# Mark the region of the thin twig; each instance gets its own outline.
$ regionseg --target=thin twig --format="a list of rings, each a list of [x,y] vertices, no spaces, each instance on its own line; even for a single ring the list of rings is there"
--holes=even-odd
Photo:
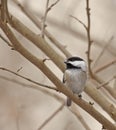
[[[84,119],[75,105],[74,103],[71,107],[71,108],[68,109],[75,115],[73,116],[76,116],[78,120],[79,118],[79,120],[83,126],[86,130],[91,130],[87,123]]]
[[[49,58],[45,58],[44,57],[43,62],[49,61],[47,60],[52,60]]]
[[[19,67],[21,68],[18,68],[17,72],[20,72],[18,71],[22,70],[23,67]]]
[[[92,61],[90,57],[91,50],[91,46],[93,42],[91,39],[90,31],[91,27],[90,13],[89,2],[89,0],[86,0],[86,6],[87,20],[87,25],[84,25],[86,24],[82,22],[82,21],[75,17],[71,15],[70,16],[80,23],[82,26],[83,24],[83,26],[87,32],[88,46],[88,48],[86,52],[87,54],[88,66],[88,70],[91,77],[93,77],[93,74],[91,68],[91,63]]]
[[[19,85],[20,86],[28,88],[38,90],[36,91],[40,91],[46,95],[48,95],[54,98],[61,103],[64,103],[64,101],[63,97],[58,95],[58,93],[54,93],[51,91],[48,90],[50,89],[44,89],[40,87],[37,86],[39,85],[28,84],[21,81],[17,80],[13,78],[14,79],[10,78],[6,77],[7,76],[0,75],[0,79],[1,79],[14,83]]]
[[[111,87],[107,84],[106,84],[104,88],[105,88],[114,99],[116,99],[116,90]],[[95,74],[93,75],[93,79],[99,83],[100,84],[104,83],[105,82],[101,79],[103,78],[101,78]]]
[[[11,73],[26,80],[33,83],[42,87],[51,89],[57,91],[59,91],[54,87],[53,87],[46,85],[40,83],[30,79],[15,72],[3,67],[0,67],[0,69]]]
[[[49,11],[61,0],[56,0],[56,2],[55,2],[48,7],[47,11]]]
[[[49,0],[47,0],[46,5],[46,7],[44,15],[42,22],[41,35],[44,39],[44,32],[46,25],[47,27],[46,23],[47,15],[49,12],[60,0],[58,0],[49,6]]]
[[[101,66],[94,71],[94,73],[97,73],[102,71],[107,68],[116,63],[116,58],[110,61],[104,65]]]
[[[91,77],[93,77],[92,71],[91,68],[91,63],[92,61],[90,57],[91,55],[90,56],[91,52],[91,47],[93,40],[92,42],[90,33],[91,25],[90,13],[89,0],[86,0],[86,6],[87,20],[87,32],[88,44],[88,48],[86,53],[87,53],[88,66],[88,70]]]
[[[99,89],[102,87],[106,87],[104,86],[108,84],[114,79],[116,79],[116,75],[114,76],[107,81],[101,84],[96,88]]]
[[[5,37],[0,34],[0,37],[8,46],[13,47],[13,46]]]
[[[22,6],[24,5],[20,5],[22,4],[17,1],[17,0],[13,0],[16,5],[17,3],[17,5],[28,18],[35,24],[37,28],[41,29],[42,27],[41,23],[34,15],[31,10],[24,7]],[[66,49],[66,47],[65,47],[58,41],[54,38],[52,34],[50,34],[45,28],[44,33],[53,44],[57,47],[58,47],[61,52],[67,57],[71,57],[71,55]]]
[[[93,68],[96,66],[100,58],[101,58],[105,51],[106,50],[113,39],[115,37],[112,36],[108,41],[103,48],[101,52],[94,63]]]
[[[52,120],[50,119],[52,119],[64,108],[65,104],[64,102],[51,116],[47,119],[44,121],[44,123],[37,129],[39,130],[43,129],[45,126],[46,125]]]
[[[44,17],[41,19],[43,19],[42,22],[41,35],[42,38],[44,38],[44,31],[46,26],[46,22],[48,11],[49,0],[47,0],[46,5],[45,14],[44,12]]]
[[[6,77],[7,76],[0,75],[0,79],[1,79],[14,83],[27,88],[31,88],[37,90],[41,91],[40,90],[40,86],[39,88],[37,84],[37,86],[32,84],[27,84],[21,81],[17,80],[13,78],[14,79],[10,78]]]
[[[73,18],[77,21],[82,25],[84,25],[82,26],[86,29],[84,30],[87,30],[87,26],[84,24],[86,23],[84,23],[80,20],[74,16],[70,15],[69,16]]]

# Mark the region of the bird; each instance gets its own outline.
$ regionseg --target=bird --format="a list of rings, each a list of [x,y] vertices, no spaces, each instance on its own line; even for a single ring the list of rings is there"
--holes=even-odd
[[[86,63],[82,58],[75,56],[71,57],[70,57],[64,61],[64,62],[66,66],[66,68],[63,75],[63,82],[65,86],[75,94],[77,94],[80,98],[81,96],[81,94],[84,90],[87,78],[87,67]],[[68,107],[71,106],[71,102],[72,102],[70,98],[68,96],[67,98],[67,105]]]

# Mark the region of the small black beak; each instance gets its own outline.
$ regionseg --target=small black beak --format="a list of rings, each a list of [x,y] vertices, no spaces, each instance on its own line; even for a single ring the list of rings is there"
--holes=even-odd
[[[67,61],[64,61],[65,64],[67,64]]]

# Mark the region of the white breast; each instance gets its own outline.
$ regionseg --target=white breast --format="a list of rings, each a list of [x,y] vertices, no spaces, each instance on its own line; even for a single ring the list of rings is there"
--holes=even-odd
[[[86,73],[81,70],[76,69],[72,70],[74,69],[68,69],[70,70],[66,70],[64,75],[65,85],[73,91],[73,93],[75,93],[79,94],[84,90],[86,81],[87,80],[87,76]]]

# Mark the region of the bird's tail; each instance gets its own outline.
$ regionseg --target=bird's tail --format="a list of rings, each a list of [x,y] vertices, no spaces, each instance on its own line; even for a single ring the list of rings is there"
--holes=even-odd
[[[67,105],[68,107],[71,106],[72,101],[71,100],[68,96],[67,99]]]

